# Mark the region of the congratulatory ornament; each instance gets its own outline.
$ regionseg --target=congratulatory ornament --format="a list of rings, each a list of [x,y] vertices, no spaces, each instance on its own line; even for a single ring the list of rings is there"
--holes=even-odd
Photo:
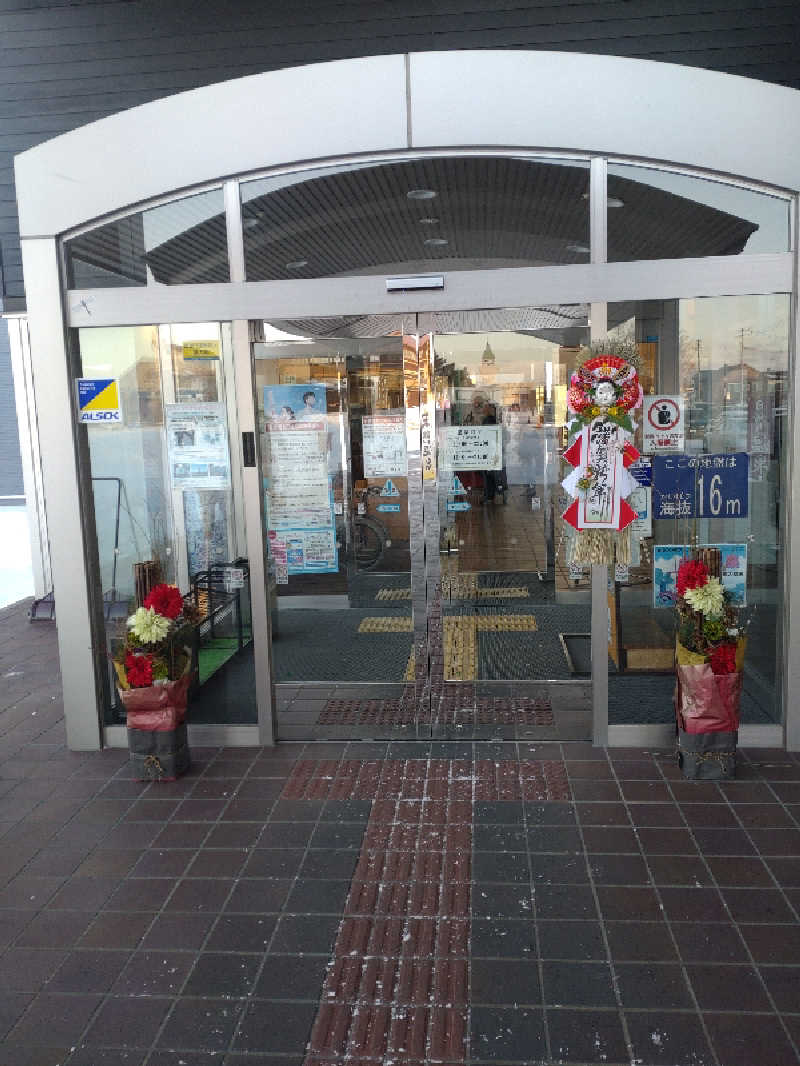
[[[600,564],[630,563],[630,526],[637,514],[626,501],[637,486],[627,468],[640,457],[632,442],[634,426],[629,413],[642,405],[643,396],[636,369],[629,360],[619,355],[600,353],[587,360],[571,375],[567,403],[572,420],[569,426],[570,444],[563,456],[575,468],[561,483],[574,500],[562,516],[577,532],[570,562],[577,565]]]

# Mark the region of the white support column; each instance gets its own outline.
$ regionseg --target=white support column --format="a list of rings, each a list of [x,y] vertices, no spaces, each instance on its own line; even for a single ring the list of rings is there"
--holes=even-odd
[[[75,409],[74,387],[68,371],[66,338],[61,300],[57,241],[52,238],[22,240],[22,253],[29,316],[31,360],[37,410],[44,487],[50,526],[58,531],[51,544],[51,565],[57,609],[58,639],[68,746],[73,750],[92,750],[101,747],[99,688],[97,674],[98,657],[104,649],[94,649],[82,523],[74,431]]]
[[[234,319],[231,324],[231,338],[235,384],[236,440],[231,442],[231,463],[241,463],[241,501],[246,539],[243,548],[249,561],[252,632],[260,744],[271,745],[275,744],[276,734],[272,691],[271,652],[270,598],[268,589],[262,499],[263,487],[259,457],[258,436],[249,325],[247,319]],[[240,192],[238,181],[227,181],[224,186],[224,193],[229,261],[231,283],[245,282],[245,266]],[[241,435],[252,432],[255,444],[256,466],[245,468]]]
[[[790,318],[789,380],[791,384],[789,410],[790,432],[783,447],[788,447],[786,477],[784,536],[781,532],[784,559],[783,568],[784,618],[781,652],[783,671],[781,698],[785,723],[786,746],[788,750],[800,751],[800,657],[792,641],[800,632],[800,391],[798,364],[800,357],[800,201],[796,197],[793,206],[793,236],[794,276]]]
[[[595,565],[591,569],[591,653],[592,701],[592,743],[596,746],[606,746],[609,738],[608,717],[608,567]],[[607,258],[607,161],[603,158],[594,158],[590,165],[590,263],[606,264]],[[608,325],[607,302],[591,302],[590,307],[590,339],[596,341],[606,337]]]
[[[14,385],[25,498],[28,522],[35,598],[43,598],[52,588],[48,534],[38,435],[38,423],[33,385],[27,319],[23,316],[10,316],[7,320],[10,342],[12,374]]]

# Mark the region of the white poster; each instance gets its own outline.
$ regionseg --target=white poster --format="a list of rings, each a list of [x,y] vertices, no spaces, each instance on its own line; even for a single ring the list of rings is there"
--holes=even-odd
[[[165,404],[167,439],[170,473],[173,489],[224,489],[230,487],[230,468],[225,409],[222,403]]]
[[[362,423],[364,478],[407,477],[406,431],[404,415],[383,415],[379,416],[363,416]]]
[[[645,396],[643,408],[643,452],[648,453],[664,451],[684,451],[685,437],[684,398],[678,395],[661,395],[659,396]]]
[[[638,485],[628,498],[628,503],[638,515],[630,527],[634,539],[652,536],[652,490],[649,486]]]
[[[445,428],[445,461],[447,469],[458,471],[497,470],[502,469],[502,427],[498,425],[485,425],[477,426],[468,425],[464,426],[450,426]]]

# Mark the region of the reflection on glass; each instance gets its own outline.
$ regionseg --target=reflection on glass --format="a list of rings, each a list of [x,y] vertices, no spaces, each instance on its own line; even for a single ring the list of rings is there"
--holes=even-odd
[[[124,636],[126,619],[160,580],[175,585],[195,602],[201,619],[193,629],[193,663],[197,679],[190,692],[188,721],[254,722],[256,718],[247,560],[237,558],[237,545],[244,546],[244,530],[234,516],[220,327],[213,324],[82,329],[78,331],[82,377],[118,382],[121,421],[113,424],[90,422],[86,428],[95,511],[101,593],[109,650]],[[200,398],[173,402],[184,359],[214,340],[217,354],[206,352],[205,389]],[[105,715],[109,724],[125,719],[109,674],[110,702]]]
[[[617,164],[608,164],[608,258],[610,262],[745,254],[788,251],[789,245],[789,201],[785,198],[727,184],[654,168]]]
[[[611,653],[616,673],[610,681],[610,721],[672,721],[674,625],[674,558],[686,545],[723,545],[723,564],[729,563],[730,581],[743,569],[750,623],[741,712],[745,724],[781,720],[778,660],[781,638],[783,602],[782,496],[786,451],[789,297],[781,295],[725,297],[609,306],[609,319],[618,334],[643,339],[639,350],[655,351],[655,379],[649,393],[682,400],[685,426],[682,447],[652,456],[652,490],[643,490],[642,507],[650,516],[640,523],[635,541],[638,560],[608,594],[612,628]]]
[[[590,575],[568,566],[567,524],[560,518],[567,505],[560,483],[569,375],[581,359],[581,345],[589,341],[584,308],[560,309],[569,325],[559,329],[535,328],[528,332],[479,332],[435,336],[436,415],[440,463],[438,490],[443,603],[445,682],[573,680],[586,672],[589,654],[590,608]],[[517,706],[518,700],[504,709],[491,708],[492,724],[502,728],[503,715],[514,714],[513,725],[524,725],[534,706]]]
[[[272,608],[272,661],[277,690],[278,722],[280,736],[359,736],[413,727],[416,721],[413,682],[408,475],[402,335],[369,339],[325,337],[330,321],[294,324],[294,333],[268,328],[269,341],[254,345],[255,369]],[[301,328],[307,333],[302,340],[288,340]]]
[[[588,162],[463,156],[368,163],[281,175],[242,183],[241,190],[247,279],[251,281],[340,275],[349,273],[471,269],[589,262]]]
[[[166,285],[229,281],[226,224],[222,189],[215,189],[132,214],[97,227],[64,242],[68,288],[77,289],[143,286],[154,282]]]

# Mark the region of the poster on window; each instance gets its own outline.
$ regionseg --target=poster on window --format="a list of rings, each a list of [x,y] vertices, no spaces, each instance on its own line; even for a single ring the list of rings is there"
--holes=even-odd
[[[654,607],[674,607],[677,601],[677,571],[682,561],[689,557],[690,551],[686,545],[658,545],[653,548],[654,579],[653,584]],[[720,543],[714,544],[698,545],[706,548],[710,547],[719,549],[721,554],[721,583],[729,593],[733,604],[740,607],[746,604],[747,545],[743,543]]]
[[[380,416],[363,416],[362,423],[363,465],[365,478],[403,477],[407,476],[406,430],[404,415],[382,415]]]
[[[214,490],[230,488],[230,467],[225,409],[223,403],[210,402],[206,403],[165,404],[167,443],[171,482],[174,489],[201,489]]]
[[[447,469],[457,471],[500,470],[502,466],[502,425],[490,425],[476,426],[470,425],[445,427],[445,463]]]
[[[684,450],[685,436],[684,399],[679,395],[645,396],[643,410],[643,453],[654,453],[662,451],[680,451]]]
[[[328,472],[328,442],[325,386],[282,385],[264,387],[264,409],[266,418],[264,494],[269,539],[278,543],[281,567],[285,553],[287,575],[338,571],[338,567],[332,482]]]

